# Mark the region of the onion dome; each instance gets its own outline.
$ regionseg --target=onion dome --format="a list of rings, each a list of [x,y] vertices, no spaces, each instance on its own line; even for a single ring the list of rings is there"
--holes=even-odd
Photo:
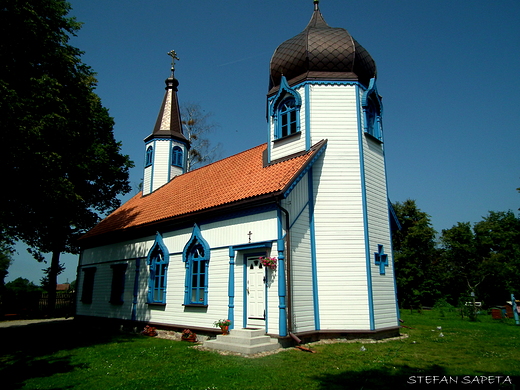
[[[279,45],[273,54],[270,64],[270,78],[269,91],[279,86],[283,74],[291,85],[307,79],[346,80],[357,80],[363,85],[368,87],[370,79],[376,76],[376,64],[370,55],[345,29],[330,27],[323,18],[318,6],[319,0],[314,0],[314,12],[308,25],[301,33]]]

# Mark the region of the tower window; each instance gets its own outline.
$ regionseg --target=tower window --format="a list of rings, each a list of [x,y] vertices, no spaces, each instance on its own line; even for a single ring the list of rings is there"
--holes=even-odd
[[[278,107],[277,116],[277,129],[276,138],[280,138],[288,136],[296,133],[299,131],[298,120],[298,106],[296,105],[296,101],[293,97],[289,97],[282,101]]]
[[[153,147],[151,146],[149,146],[146,151],[145,163],[145,167],[152,165],[153,161]]]
[[[182,167],[183,165],[183,153],[182,149],[178,146],[174,146],[172,150],[172,165],[175,166]]]

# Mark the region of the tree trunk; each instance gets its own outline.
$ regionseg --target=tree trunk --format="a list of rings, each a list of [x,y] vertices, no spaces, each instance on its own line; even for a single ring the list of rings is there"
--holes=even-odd
[[[53,251],[52,256],[50,271],[48,275],[48,315],[53,316],[55,312],[56,302],[56,295],[57,277],[59,270],[59,262],[61,251]]]

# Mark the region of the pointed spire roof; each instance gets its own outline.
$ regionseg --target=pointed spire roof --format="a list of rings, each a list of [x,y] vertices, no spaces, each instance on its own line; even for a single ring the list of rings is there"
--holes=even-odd
[[[311,18],[305,29],[299,34],[279,45],[273,54],[270,64],[270,73],[269,94],[273,93],[280,84],[282,75],[286,77],[290,85],[294,85],[293,79],[297,82],[307,79],[346,79],[357,80],[367,87],[371,78],[376,77],[376,65],[369,53],[345,29],[331,27],[326,23],[319,9],[319,1],[314,0],[314,10]]]
[[[172,138],[187,143],[188,141],[184,135],[183,130],[177,94],[179,82],[174,76],[175,64],[175,60],[179,59],[174,51],[168,52],[168,55],[172,56],[171,75],[165,81],[166,86],[165,89],[166,90],[159,114],[153,131],[144,141],[147,142],[154,138]]]

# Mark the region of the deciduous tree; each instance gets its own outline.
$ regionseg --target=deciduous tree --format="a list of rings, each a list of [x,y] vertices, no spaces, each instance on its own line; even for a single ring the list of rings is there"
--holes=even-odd
[[[393,234],[393,245],[399,303],[401,307],[410,307],[410,305],[432,305],[441,294],[437,272],[436,263],[438,259],[438,253],[435,240],[436,232],[431,225],[430,216],[418,208],[415,201],[409,199],[402,203],[398,202],[392,204],[402,228]]]
[[[113,120],[94,91],[96,84],[95,74],[81,59],[82,52],[67,42],[79,30],[80,24],[73,18],[67,16],[71,6],[64,0],[3,0],[0,10],[0,144],[3,148],[2,171],[7,186],[0,204],[0,228],[3,236],[25,241],[37,259],[42,260],[42,253],[52,253],[48,283],[55,286],[61,252],[76,253],[75,238],[93,226],[101,216],[119,205],[117,195],[129,192],[128,171],[133,165],[128,156],[121,154],[121,146],[113,137]],[[51,303],[55,288],[49,290]]]
[[[187,172],[215,161],[220,157],[222,145],[219,143],[213,145],[208,137],[211,132],[218,126],[214,123],[208,121],[212,114],[205,112],[198,104],[188,103],[181,107],[182,122],[186,138],[190,141],[191,147],[188,155]]]

